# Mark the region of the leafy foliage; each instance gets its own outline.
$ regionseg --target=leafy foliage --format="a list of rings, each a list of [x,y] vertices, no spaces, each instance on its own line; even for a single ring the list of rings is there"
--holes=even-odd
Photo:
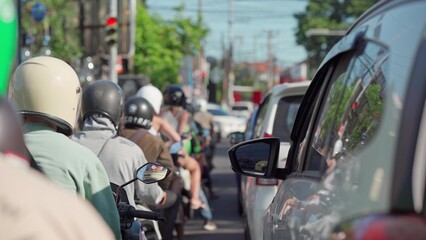
[[[206,36],[208,31],[200,23],[195,23],[190,19],[184,17],[180,14],[172,20],[168,21],[162,20],[159,16],[151,15],[143,6],[139,5],[138,7],[136,25],[137,25],[136,36],[136,50],[134,60],[134,69],[135,73],[143,74],[150,77],[153,84],[161,89],[169,84],[178,82],[179,71],[184,57],[188,55],[195,55],[201,48],[201,40]]]
[[[347,30],[350,25],[366,10],[378,0],[310,0],[306,8],[305,12],[296,14],[295,17],[298,22],[298,26],[296,30],[296,37],[297,43],[304,46],[308,54],[308,60],[311,68],[317,68],[326,54],[331,48],[340,38],[340,36],[306,36],[305,34],[309,29],[320,28],[324,28],[332,30]]]
[[[31,18],[31,8],[35,2],[31,1],[24,5],[22,17],[22,24],[24,32],[32,36],[34,40],[31,46],[31,49],[37,56],[40,51],[44,35],[48,29],[51,37],[51,41],[49,45],[53,56],[60,58],[70,63],[75,58],[81,56],[83,50],[79,40],[80,33],[78,27],[78,9],[76,9],[77,5],[73,1],[59,0],[44,0],[43,2],[47,9],[46,15],[42,21],[38,22]]]
[[[321,136],[320,138],[324,141],[326,141],[327,133],[332,132],[331,129],[337,129],[337,124],[340,124],[344,112],[347,106],[344,103],[348,103],[351,96],[355,88],[354,85],[347,88],[343,81],[336,81],[335,86],[334,84],[330,91],[329,104],[329,109],[326,116],[324,118],[321,132]],[[344,79],[346,74],[344,74],[339,78]]]
[[[383,110],[383,101],[380,95],[381,87],[378,83],[374,83],[369,85],[366,89],[365,98],[366,101],[362,109],[362,112],[358,113],[360,119],[357,124],[354,128],[350,137],[350,149],[352,149],[359,145],[359,143],[366,139],[362,139],[374,135],[374,132],[377,128],[378,122],[380,121],[380,117]]]

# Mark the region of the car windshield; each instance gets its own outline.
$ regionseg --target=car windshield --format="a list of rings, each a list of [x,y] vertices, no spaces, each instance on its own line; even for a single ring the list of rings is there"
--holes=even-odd
[[[223,110],[221,109],[208,109],[208,113],[209,111],[212,115],[219,116],[228,116],[229,114]]]

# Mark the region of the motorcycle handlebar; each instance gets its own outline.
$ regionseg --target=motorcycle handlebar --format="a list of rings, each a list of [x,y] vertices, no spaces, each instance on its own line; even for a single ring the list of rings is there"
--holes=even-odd
[[[165,218],[161,216],[161,214],[157,212],[149,211],[138,210],[136,209],[132,206],[126,203],[121,202],[117,205],[118,211],[119,209],[119,214],[122,219],[126,219],[129,220],[135,218],[140,218],[158,221],[164,222]]]
[[[163,222],[165,221],[165,217],[162,217],[160,213],[156,212],[139,210],[134,209],[130,209],[128,213],[129,215],[133,217],[147,219]]]

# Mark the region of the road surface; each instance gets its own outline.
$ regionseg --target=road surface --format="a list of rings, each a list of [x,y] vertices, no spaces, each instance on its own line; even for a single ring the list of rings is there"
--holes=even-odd
[[[209,201],[213,212],[213,219],[217,226],[217,230],[213,231],[207,231],[203,229],[203,220],[200,218],[195,218],[186,222],[185,227],[185,232],[186,240],[244,240],[244,234],[242,218],[238,215],[237,200],[237,192],[236,181],[234,173],[231,169],[227,153],[230,146],[231,145],[227,142],[218,143],[213,161],[214,168],[211,173],[214,191],[220,197]]]

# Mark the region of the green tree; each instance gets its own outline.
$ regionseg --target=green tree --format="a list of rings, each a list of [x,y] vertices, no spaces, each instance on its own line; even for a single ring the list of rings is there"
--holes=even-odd
[[[203,26],[202,17],[203,16],[199,16],[199,19],[196,21],[186,17],[184,17],[183,13],[185,5],[181,5],[176,8],[176,17],[169,22],[175,29],[178,35],[178,39],[180,43],[180,51],[186,55],[194,55],[198,53],[202,48],[202,40],[206,37],[209,32],[207,28]]]
[[[332,30],[347,30],[350,25],[366,10],[379,0],[310,0],[306,8],[306,11],[301,13],[295,14],[298,24],[296,31],[296,37],[297,43],[305,47],[308,55],[308,61],[311,68],[316,69],[319,65],[326,54],[331,48],[340,38],[339,36],[306,36],[306,32],[310,29],[319,28],[326,28]]]
[[[166,26],[162,20],[149,14],[145,8],[139,5],[138,7],[136,24],[137,24],[135,47],[134,66],[134,71],[150,77],[152,82],[161,89],[168,82],[176,82],[179,68],[179,63],[178,59],[182,58],[182,54],[177,49],[178,43],[173,36],[173,30],[170,26]]]
[[[331,130],[338,129],[339,124],[341,124],[344,111],[348,106],[350,97],[351,97],[353,92],[356,86],[354,85],[347,87],[343,81],[336,81],[336,82],[330,91],[330,96],[328,100],[329,104],[328,108],[327,113],[324,117],[321,128],[321,135],[320,137],[323,142],[327,140],[329,141],[335,139],[325,139],[329,137],[326,133],[335,132]],[[343,80],[345,78],[346,74],[344,74],[339,78]]]
[[[135,73],[140,73],[150,77],[153,84],[162,89],[168,84],[178,82],[179,73],[182,58],[188,55],[195,55],[201,48],[201,40],[206,36],[208,31],[199,23],[194,23],[191,19],[183,17],[181,13],[182,8],[177,8],[177,17],[169,21],[164,20],[156,15],[151,15],[142,5],[138,5],[137,18],[136,22],[137,26],[136,33],[136,48],[134,60],[134,69]]]
[[[380,95],[382,89],[380,85],[376,83],[372,83],[366,87],[365,96],[365,102],[363,108],[358,117],[359,119],[350,136],[350,148],[353,149],[358,146],[362,139],[363,135],[369,136],[373,136],[375,131],[377,130],[377,126],[380,120],[381,114],[383,111],[383,101]]]
[[[71,63],[73,59],[82,55],[82,47],[79,40],[80,33],[78,27],[78,10],[77,5],[74,1],[58,0],[44,0],[43,3],[48,9],[44,18],[40,23],[31,18],[31,8],[37,2],[30,1],[26,4],[24,4],[22,18],[23,31],[32,36],[34,40],[31,46],[32,53],[38,56],[42,45],[44,34],[49,34],[51,38],[49,46],[52,51],[52,55]]]

